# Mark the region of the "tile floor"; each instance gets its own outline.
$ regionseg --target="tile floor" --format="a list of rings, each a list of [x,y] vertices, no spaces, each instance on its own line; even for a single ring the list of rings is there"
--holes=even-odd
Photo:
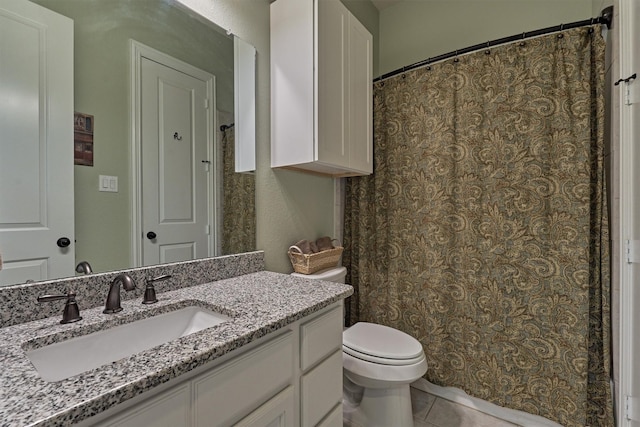
[[[430,394],[412,387],[411,390],[412,404],[414,417],[414,427],[517,427],[517,425],[491,416],[470,408]]]

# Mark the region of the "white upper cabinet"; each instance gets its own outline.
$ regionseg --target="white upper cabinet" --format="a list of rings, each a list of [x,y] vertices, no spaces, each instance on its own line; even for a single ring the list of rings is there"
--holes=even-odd
[[[271,105],[272,111],[271,166],[302,170],[333,176],[371,175],[373,164],[372,111],[372,36],[339,0],[276,0],[271,6]]]

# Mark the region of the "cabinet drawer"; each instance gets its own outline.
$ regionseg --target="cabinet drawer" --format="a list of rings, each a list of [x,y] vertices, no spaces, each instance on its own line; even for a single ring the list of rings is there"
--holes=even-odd
[[[244,355],[241,355],[193,381],[194,415],[195,426],[212,426],[227,425],[258,406],[264,402],[291,383],[293,360],[293,333],[289,332]]]
[[[342,305],[332,310],[327,313],[301,325],[300,330],[300,357],[301,369],[305,371],[312,366],[336,350],[342,348],[342,337],[343,315]]]
[[[314,426],[328,414],[342,399],[342,350],[336,351],[328,358],[301,378],[301,409],[302,427]]]

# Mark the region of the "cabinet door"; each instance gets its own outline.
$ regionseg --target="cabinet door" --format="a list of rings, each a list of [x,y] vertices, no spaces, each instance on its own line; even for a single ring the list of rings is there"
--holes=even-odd
[[[123,413],[111,419],[104,423],[98,424],[101,427],[139,427],[143,426],[166,427],[186,427],[191,425],[190,389],[188,383],[187,384],[174,388],[160,395],[134,406]]]
[[[314,64],[313,3],[309,0],[279,0],[271,3],[270,23],[271,35],[270,45],[271,61],[271,167],[290,166],[312,162],[314,158],[313,148],[314,128]]]
[[[317,137],[315,147],[317,161],[333,166],[349,167],[348,114],[347,96],[348,60],[348,26],[350,13],[340,1],[316,1],[317,9],[317,92],[316,96],[317,108]]]
[[[222,426],[227,425],[239,419],[245,414],[264,403],[280,390],[290,384],[293,374],[293,333],[289,331],[252,351],[239,356],[203,375],[193,381],[194,425],[200,427]]]
[[[342,403],[340,403],[324,418],[316,427],[343,427],[343,410]]]
[[[349,75],[348,79],[349,95],[349,103],[348,107],[349,117],[349,149],[350,169],[369,174],[373,172],[373,139],[372,106],[373,102],[372,91],[372,47],[373,37],[359,21],[350,14],[349,19]]]
[[[233,427],[294,427],[294,407],[295,403],[294,396],[294,390],[292,386],[289,386],[250,414]]]
[[[308,373],[303,376],[301,380],[301,414],[303,427],[308,427],[317,425],[342,399],[342,351],[338,350],[317,366]]]

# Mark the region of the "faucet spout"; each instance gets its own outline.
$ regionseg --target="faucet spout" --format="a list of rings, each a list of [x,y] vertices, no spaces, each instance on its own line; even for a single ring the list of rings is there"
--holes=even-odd
[[[76,267],[75,271],[79,273],[90,274],[92,273],[92,269],[90,265],[87,261],[81,261]]]
[[[122,273],[115,277],[113,281],[111,282],[103,313],[110,314],[118,312],[122,310],[120,292],[120,283],[125,290],[126,291],[131,291],[135,289],[135,282],[128,274]]]

